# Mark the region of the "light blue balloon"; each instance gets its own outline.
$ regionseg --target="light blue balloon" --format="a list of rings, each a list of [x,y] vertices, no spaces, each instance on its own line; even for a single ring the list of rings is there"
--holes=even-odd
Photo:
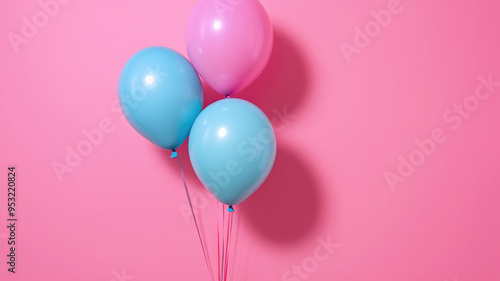
[[[228,205],[236,205],[247,199],[264,181],[270,173],[276,157],[276,137],[271,123],[265,114],[256,106],[249,102],[234,98],[226,98],[210,105],[199,115],[192,127],[189,140],[189,152],[194,171],[206,188],[221,202]]]
[[[197,73],[189,61],[176,51],[163,47],[149,47],[138,52],[129,59],[123,68],[120,75],[118,89],[120,105],[125,116],[134,129],[147,139],[161,148],[173,150],[179,147],[187,138],[193,123],[201,111],[203,102],[203,93],[201,81]]]

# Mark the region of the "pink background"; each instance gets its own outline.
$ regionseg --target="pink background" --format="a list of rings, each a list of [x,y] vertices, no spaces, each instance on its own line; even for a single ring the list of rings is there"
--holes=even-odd
[[[275,28],[275,45],[269,66],[256,82],[236,97],[250,100],[263,109],[276,127],[279,148],[275,166],[267,181],[250,199],[236,207],[235,241],[229,280],[330,280],[485,281],[500,280],[500,130],[500,87],[463,118],[448,123],[442,116],[457,103],[469,102],[468,107],[475,106],[473,96],[481,76],[500,82],[500,2],[493,0],[437,1],[401,0],[401,9],[370,41],[347,61],[340,48],[342,42],[354,45],[355,27],[363,28],[374,19],[369,11],[386,9],[391,0],[339,0],[335,1],[263,0]],[[209,280],[192,221],[185,215],[186,201],[179,172],[168,152],[158,149],[137,134],[116,109],[118,75],[124,63],[135,52],[147,46],[164,45],[185,54],[184,25],[195,0],[93,1],[68,1],[16,52],[8,38],[9,31],[21,35],[22,19],[43,11],[36,0],[4,0],[0,5],[1,30],[0,79],[1,90],[0,201],[0,280],[106,281],[155,280]],[[7,273],[6,185],[7,166],[11,164],[17,165],[18,185],[17,274]],[[215,262],[215,202],[198,181],[189,165],[185,143],[180,151],[209,248]],[[103,120],[112,121],[113,128],[82,162],[59,181],[51,166],[53,162],[65,163],[66,147],[74,148],[85,139],[81,131],[96,129]],[[399,158],[419,157],[414,141],[432,137],[433,130],[441,128],[446,137],[414,171],[391,189],[385,178],[386,172],[398,173]],[[322,250],[318,239],[330,240],[337,244],[332,254]],[[207,104],[223,97],[205,86]],[[302,278],[292,272],[294,265],[302,269]],[[317,248],[323,261],[318,261]]]

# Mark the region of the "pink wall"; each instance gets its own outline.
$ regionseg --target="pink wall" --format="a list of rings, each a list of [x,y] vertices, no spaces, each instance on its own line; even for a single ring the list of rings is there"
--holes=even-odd
[[[270,64],[259,79],[236,97],[250,100],[262,108],[274,122],[279,146],[276,164],[268,180],[251,198],[236,208],[237,253],[230,270],[230,280],[315,280],[500,281],[500,148],[500,85],[478,79],[500,81],[500,2],[493,0],[436,1],[412,0],[340,0],[336,1],[262,0],[275,27],[275,46]],[[120,70],[128,57],[141,48],[154,45],[168,46],[185,54],[184,25],[194,1],[150,0],[61,1],[47,18],[37,0],[3,1],[0,5],[1,28],[0,55],[1,115],[0,176],[4,186],[0,194],[0,280],[31,280],[76,281],[209,280],[192,221],[185,215],[187,204],[178,170],[167,152],[159,150],[136,133],[117,110],[117,83]],[[6,181],[8,164],[17,165],[17,274],[7,273]],[[199,183],[189,165],[186,144],[181,152],[204,232],[215,260],[215,202]],[[74,149],[86,139],[82,132],[98,129],[101,123],[110,127],[89,154],[59,181],[51,166],[55,162],[65,163],[66,148]],[[34,15],[39,26],[36,30],[22,30],[24,16],[32,23]],[[206,87],[206,101],[211,102],[222,97]],[[372,11],[388,10],[378,16],[384,26],[374,22]],[[367,27],[369,35],[355,35]]]

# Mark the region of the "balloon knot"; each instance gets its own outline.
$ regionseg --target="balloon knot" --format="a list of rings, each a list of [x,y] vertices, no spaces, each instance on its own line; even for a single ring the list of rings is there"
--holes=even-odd
[[[234,210],[232,206],[229,206],[228,210],[226,211],[230,212],[234,212]]]
[[[172,154],[171,154],[170,158],[174,158],[178,157],[178,153],[174,150],[172,150]]]
[[[230,98],[230,95],[226,95],[226,99]]]

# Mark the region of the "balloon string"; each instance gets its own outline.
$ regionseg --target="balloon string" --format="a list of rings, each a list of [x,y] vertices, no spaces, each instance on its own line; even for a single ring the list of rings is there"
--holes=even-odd
[[[224,270],[224,276],[223,280],[226,280],[227,265],[228,263],[227,259],[229,246],[229,226],[231,222],[231,216],[229,216],[228,219],[228,224],[226,237],[226,241],[227,245],[224,255],[225,259]]]
[[[223,281],[224,265],[225,264],[224,259],[225,261],[224,256],[225,247],[224,236],[224,223],[225,219],[224,210],[224,204],[222,204],[222,253],[221,270],[220,268],[221,274],[221,280],[219,281]]]
[[[217,266],[218,272],[218,281],[220,281],[220,244],[219,223],[219,215],[218,212],[216,216],[217,218],[217,240],[218,258],[218,268]],[[219,202],[217,199],[217,213],[219,209]]]
[[[224,277],[224,281],[227,280],[228,267],[229,261],[229,253],[228,248],[229,250],[230,239],[232,234],[232,230],[233,212],[232,210],[229,215],[228,222],[227,238],[226,257],[226,261]]]
[[[207,268],[211,277],[212,281],[214,281],[214,277],[212,269],[210,265],[209,261],[201,235],[199,228],[194,211],[190,195],[187,186],[183,170],[181,163],[180,158],[177,154],[177,157],[184,186],[187,197],[190,207],[193,218],[195,224],[199,239],[203,252]]]

